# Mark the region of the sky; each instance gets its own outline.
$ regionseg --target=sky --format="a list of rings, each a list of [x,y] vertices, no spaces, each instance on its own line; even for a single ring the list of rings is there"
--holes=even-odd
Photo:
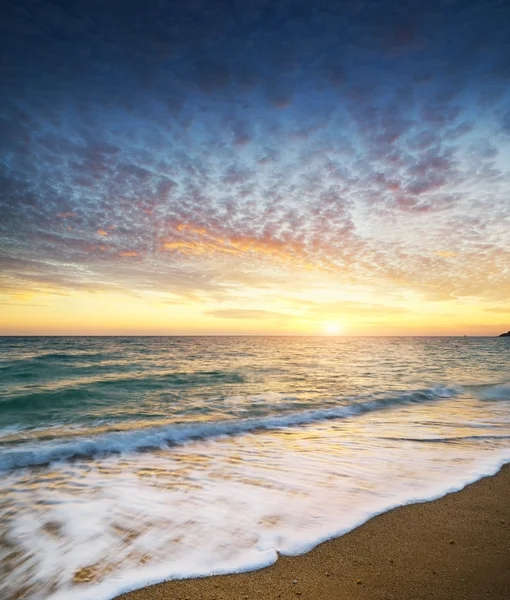
[[[510,329],[510,3],[505,0],[336,0],[149,0],[129,2],[113,0],[6,0],[0,9],[0,335],[98,334],[145,335],[271,334],[293,335],[495,335]]]

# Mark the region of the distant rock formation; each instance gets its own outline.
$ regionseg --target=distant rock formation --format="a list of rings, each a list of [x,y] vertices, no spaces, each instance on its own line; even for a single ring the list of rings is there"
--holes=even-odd
[[[509,332],[500,334],[499,337],[510,337],[510,330]]]

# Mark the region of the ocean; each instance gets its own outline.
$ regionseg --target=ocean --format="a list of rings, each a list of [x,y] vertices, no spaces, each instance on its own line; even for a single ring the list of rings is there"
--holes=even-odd
[[[0,597],[5,600],[107,600],[119,593],[162,580],[254,569],[273,563],[279,554],[303,553],[320,542],[347,532],[375,515],[400,505],[436,498],[498,470],[510,457],[510,339],[501,338],[181,337],[0,337]]]

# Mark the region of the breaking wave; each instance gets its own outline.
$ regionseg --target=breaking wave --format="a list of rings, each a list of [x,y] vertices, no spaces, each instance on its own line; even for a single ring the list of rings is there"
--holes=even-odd
[[[187,424],[174,423],[164,427],[139,429],[120,432],[115,432],[93,437],[82,436],[77,440],[40,444],[25,444],[20,448],[5,450],[0,456],[0,471],[31,466],[48,464],[55,461],[66,461],[82,458],[91,458],[113,454],[140,452],[186,443],[193,440],[204,439],[222,436],[234,436],[260,430],[268,430],[299,426],[327,420],[347,418],[352,416],[409,404],[428,402],[439,399],[452,397],[458,393],[457,388],[442,386],[425,390],[419,390],[397,396],[323,409],[312,409],[281,415],[266,416],[259,418],[233,419]]]

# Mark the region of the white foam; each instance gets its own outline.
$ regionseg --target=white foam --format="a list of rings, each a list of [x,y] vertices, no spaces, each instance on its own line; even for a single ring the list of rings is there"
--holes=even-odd
[[[484,443],[469,436],[457,445],[385,438],[382,434],[397,427],[411,435],[418,422],[424,435],[441,440],[438,417],[451,411],[453,427],[459,404],[452,400],[449,407],[434,405],[403,406],[398,412],[370,413],[352,420],[322,421],[299,428],[204,440],[169,451],[104,458],[86,462],[64,463],[31,471],[19,470],[6,473],[2,521],[5,533],[25,558],[12,568],[0,586],[5,598],[25,584],[32,589],[30,600],[107,600],[119,593],[162,580],[254,569],[273,563],[278,552],[290,555],[305,552],[320,542],[350,530],[373,516],[401,504],[436,498],[498,470],[503,463],[510,461],[509,441],[496,439]],[[108,570],[93,583],[72,581],[77,572],[88,567],[91,578],[95,568]],[[482,409],[479,414],[471,413],[474,424],[484,419]],[[7,512],[11,505],[18,508],[14,520]],[[461,429],[469,435],[469,426],[464,422]]]

